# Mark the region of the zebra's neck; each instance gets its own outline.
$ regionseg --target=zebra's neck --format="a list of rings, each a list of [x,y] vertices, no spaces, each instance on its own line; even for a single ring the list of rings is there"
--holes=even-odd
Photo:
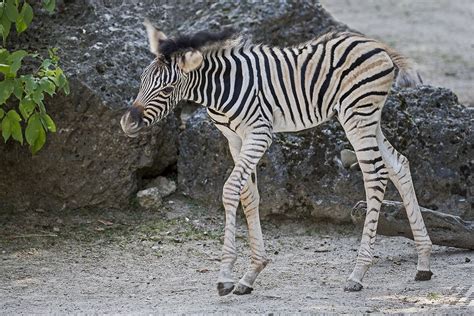
[[[203,53],[204,60],[201,67],[194,71],[189,73],[182,93],[183,99],[195,102],[205,107],[220,111],[228,112],[232,106],[238,103],[242,97],[242,92],[256,91],[257,87],[257,83],[255,79],[255,72],[252,66],[255,62],[248,47],[240,46],[238,47],[224,48]]]

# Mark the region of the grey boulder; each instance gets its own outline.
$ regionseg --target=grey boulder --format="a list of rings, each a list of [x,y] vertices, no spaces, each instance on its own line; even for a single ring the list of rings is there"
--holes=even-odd
[[[408,157],[420,205],[470,219],[474,218],[473,207],[473,149],[472,110],[459,104],[456,96],[446,89],[423,86],[415,89],[393,90],[383,111],[382,125],[385,135],[400,152]],[[311,130],[290,134],[276,134],[271,147],[258,166],[258,182],[261,195],[261,213],[263,217],[309,218],[339,222],[350,222],[350,211],[355,202],[365,198],[361,171],[344,168],[339,156],[342,150],[352,149],[337,121],[333,120]],[[180,155],[178,161],[178,187],[192,197],[201,201],[213,209],[221,208],[222,187],[233,166],[226,140],[212,124],[204,110],[199,110],[187,123],[187,128],[179,135]],[[385,199],[401,200],[394,186],[390,185]]]

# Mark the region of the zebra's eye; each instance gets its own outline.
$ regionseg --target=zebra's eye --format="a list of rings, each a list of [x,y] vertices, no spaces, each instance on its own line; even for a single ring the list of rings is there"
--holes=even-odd
[[[173,91],[173,87],[169,86],[170,87],[166,87],[161,90],[164,94],[168,95],[169,94]]]

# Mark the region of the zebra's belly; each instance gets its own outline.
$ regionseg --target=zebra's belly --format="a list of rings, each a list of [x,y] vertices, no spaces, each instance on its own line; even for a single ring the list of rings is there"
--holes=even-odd
[[[282,132],[296,132],[312,128],[317,126],[327,121],[334,116],[335,112],[331,112],[328,116],[321,119],[315,118],[312,119],[312,122],[307,120],[305,121],[299,120],[293,116],[293,119],[291,116],[285,115],[278,109],[275,109],[273,113],[273,132],[277,133]]]

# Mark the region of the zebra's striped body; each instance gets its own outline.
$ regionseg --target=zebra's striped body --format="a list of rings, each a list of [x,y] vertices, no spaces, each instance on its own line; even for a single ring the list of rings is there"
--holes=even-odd
[[[431,244],[424,225],[414,191],[407,160],[394,149],[384,137],[380,128],[381,111],[398,69],[398,82],[412,83],[417,81],[405,59],[377,41],[349,33],[333,33],[294,47],[281,48],[250,44],[239,40],[228,40],[197,48],[193,47],[163,57],[156,42],[155,53],[160,57],[145,70],[140,91],[132,109],[122,118],[122,128],[130,135],[135,135],[140,128],[155,123],[169,112],[180,99],[191,100],[206,107],[211,118],[228,140],[235,166],[223,188],[223,199],[226,215],[225,236],[218,285],[219,295],[226,295],[235,288],[231,270],[236,259],[235,236],[235,220],[237,207],[241,201],[248,222],[252,257],[251,266],[234,290],[236,294],[248,294],[257,276],[267,263],[258,214],[259,196],[257,187],[256,166],[271,143],[272,133],[299,131],[316,126],[334,116],[338,118],[355,150],[363,174],[368,206],[368,210],[356,266],[346,285],[346,290],[360,290],[362,279],[371,262],[379,212],[388,180],[392,180],[403,197],[419,254],[417,279],[428,279],[431,275],[429,264]],[[153,38],[165,35],[147,26],[153,51]]]

